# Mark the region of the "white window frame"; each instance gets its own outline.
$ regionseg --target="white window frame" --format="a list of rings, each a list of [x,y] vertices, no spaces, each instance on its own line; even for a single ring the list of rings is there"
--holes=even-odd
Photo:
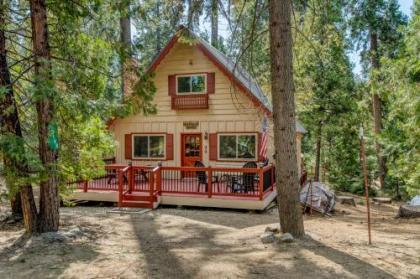
[[[182,96],[185,95],[190,95],[203,94],[207,94],[207,74],[203,73],[198,73],[200,74],[190,74],[176,75],[176,95]],[[194,76],[203,76],[204,78],[204,82],[205,88],[204,86],[204,91],[198,92],[185,92],[179,93],[178,90],[178,78],[181,77],[192,77]],[[191,83],[191,87],[192,89],[192,85]]]
[[[162,133],[163,134],[158,133],[156,134],[150,133],[152,134],[143,134],[140,133],[136,134],[132,134],[132,158],[135,159],[154,160],[166,160],[166,134]],[[150,157],[150,137],[153,136],[162,136],[164,140],[164,156],[162,157]],[[135,142],[134,138],[136,137],[148,137],[148,156],[146,157],[139,157],[135,156],[134,151],[135,153],[135,145],[134,147]]]
[[[218,133],[217,136],[217,157],[219,161],[236,161],[240,162],[245,161],[257,161],[258,159],[258,148],[259,144],[258,140],[258,133],[255,133],[251,132],[249,133]],[[240,136],[255,136],[255,157],[253,158],[238,158],[238,137]],[[220,157],[220,150],[221,152],[220,143],[220,137],[223,136],[236,136],[236,158],[224,158]]]

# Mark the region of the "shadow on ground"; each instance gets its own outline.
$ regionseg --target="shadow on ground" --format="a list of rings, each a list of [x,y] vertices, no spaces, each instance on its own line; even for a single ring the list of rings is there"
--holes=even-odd
[[[244,220],[249,213],[245,213],[241,216],[236,212],[234,217],[232,212],[210,210],[204,214],[196,214],[192,211],[184,210],[164,210],[159,213],[147,218],[131,217],[132,224],[137,237],[141,253],[145,256],[145,266],[147,277],[154,278],[299,278],[394,278],[392,275],[373,265],[343,252],[330,247],[309,237],[291,244],[276,244],[262,245],[254,234],[247,237],[247,227],[260,225],[269,224],[277,221],[276,215],[261,216],[252,222],[247,221],[240,225],[240,219]],[[237,242],[236,235],[241,239]]]
[[[0,278],[29,278],[33,279],[40,278],[58,278],[72,263],[83,262],[89,262],[97,257],[97,253],[89,243],[81,243],[70,240],[46,238],[40,235],[31,237],[23,234],[10,245],[0,251]],[[83,277],[83,273],[76,276]]]

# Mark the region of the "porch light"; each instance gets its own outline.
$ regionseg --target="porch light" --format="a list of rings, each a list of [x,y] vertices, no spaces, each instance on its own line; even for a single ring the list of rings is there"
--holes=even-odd
[[[204,137],[205,140],[208,140],[209,135],[208,132],[205,132]]]

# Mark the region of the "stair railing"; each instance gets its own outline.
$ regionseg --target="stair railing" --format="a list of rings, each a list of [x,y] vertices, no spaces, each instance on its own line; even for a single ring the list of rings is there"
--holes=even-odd
[[[123,198],[123,194],[125,182],[124,176],[128,181],[130,181],[131,177],[129,180],[128,176],[130,173],[129,171],[131,167],[129,166],[126,167],[122,169],[118,169],[117,171],[118,181],[118,206],[121,207],[122,207]]]

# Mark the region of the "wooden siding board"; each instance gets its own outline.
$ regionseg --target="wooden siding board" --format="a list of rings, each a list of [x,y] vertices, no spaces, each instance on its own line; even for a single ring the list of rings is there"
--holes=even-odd
[[[180,133],[185,132],[192,132],[197,131],[203,133],[203,159],[206,165],[219,166],[234,166],[241,167],[244,163],[230,163],[209,161],[210,149],[209,139],[205,140],[204,135],[219,132],[251,132],[260,131],[260,124],[262,117],[262,113],[244,93],[237,91],[233,94],[232,83],[221,70],[217,67],[196,47],[177,43],[155,69],[154,81],[157,89],[154,101],[158,106],[158,114],[146,116],[139,114],[115,120],[113,127],[117,144],[116,156],[117,162],[127,163],[124,157],[124,134],[134,132],[160,132],[173,134],[173,143],[174,149],[173,160],[162,162],[166,166],[180,166]],[[209,109],[182,111],[171,110],[171,98],[168,94],[168,75],[191,73],[195,72],[215,72],[215,94],[209,95]],[[191,130],[187,129],[183,126],[183,121],[199,121],[199,128]],[[150,164],[150,162],[134,161],[134,165]],[[269,153],[274,150],[272,146],[273,142],[270,137]]]

